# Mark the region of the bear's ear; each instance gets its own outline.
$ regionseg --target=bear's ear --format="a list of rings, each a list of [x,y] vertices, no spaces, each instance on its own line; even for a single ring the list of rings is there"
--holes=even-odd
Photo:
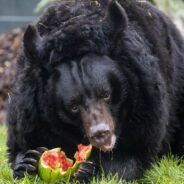
[[[116,31],[120,29],[122,30],[126,29],[126,28],[128,24],[128,18],[126,13],[123,7],[115,0],[110,0],[110,2],[108,3],[106,16],[104,20],[104,22],[108,23],[110,27],[110,28],[112,31]]]
[[[25,32],[23,40],[24,48],[25,53],[28,58],[33,60],[38,59],[39,55],[39,47],[41,42],[41,38],[35,26],[33,25],[28,25],[28,26]]]

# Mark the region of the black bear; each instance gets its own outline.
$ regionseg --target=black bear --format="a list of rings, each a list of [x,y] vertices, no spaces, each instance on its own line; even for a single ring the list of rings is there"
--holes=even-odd
[[[127,180],[132,180],[140,177],[156,158],[166,153],[171,149],[173,153],[181,155],[184,153],[184,55],[184,42],[182,36],[169,18],[148,2],[131,0],[119,0],[103,1],[81,0],[76,2],[72,1],[58,2],[50,6],[44,14],[35,24],[28,26],[24,36],[22,48],[18,59],[16,80],[11,95],[8,113],[8,142],[7,140],[9,158],[15,179],[23,177],[25,172],[32,174],[37,173],[37,164],[41,153],[47,148],[61,147],[72,158],[78,143],[92,144],[95,149],[89,161],[80,166],[76,174],[77,179],[88,179],[91,175],[99,174],[101,166],[106,173],[117,173],[121,177]]]

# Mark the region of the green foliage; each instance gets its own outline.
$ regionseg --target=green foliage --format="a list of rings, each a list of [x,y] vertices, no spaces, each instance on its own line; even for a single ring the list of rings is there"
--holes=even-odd
[[[161,159],[160,162],[157,163],[153,165],[152,169],[146,172],[145,175],[144,182],[148,183],[159,184],[183,184],[184,182],[184,162],[182,159],[169,155],[171,156],[166,156]]]
[[[56,1],[57,0],[41,0],[37,5],[34,11],[35,13],[39,13],[39,12],[43,11],[44,8],[50,4]]]
[[[184,19],[184,1],[182,0],[154,0],[154,1],[159,8],[169,15],[174,18],[180,18]]]

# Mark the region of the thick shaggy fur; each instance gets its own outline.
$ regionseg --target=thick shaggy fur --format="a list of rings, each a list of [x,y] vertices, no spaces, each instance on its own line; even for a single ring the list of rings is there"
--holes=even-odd
[[[16,176],[17,167],[26,151],[42,146],[49,148],[61,146],[72,157],[78,143],[85,139],[81,117],[74,116],[64,108],[64,104],[58,107],[55,91],[59,78],[61,64],[65,63],[68,67],[72,67],[71,60],[81,66],[81,58],[88,57],[85,62],[101,74],[101,65],[96,67],[91,58],[100,60],[108,68],[116,68],[113,72],[117,79],[110,77],[114,91],[112,95],[113,101],[109,108],[116,123],[117,140],[112,157],[111,153],[100,153],[97,148],[95,155],[91,158],[97,165],[101,164],[107,172],[117,173],[127,180],[141,177],[145,169],[159,156],[168,152],[170,146],[173,153],[183,155],[184,133],[184,41],[176,27],[169,18],[149,3],[129,0],[119,0],[121,7],[115,1],[108,6],[105,1],[101,4],[91,1],[82,0],[77,3],[73,2],[59,2],[49,8],[35,25],[37,32],[29,27],[25,35],[23,48],[18,60],[16,81],[11,96],[11,102],[9,106],[8,121],[8,146],[9,160]],[[63,98],[67,98],[68,92],[61,91]],[[106,63],[104,55],[108,57],[110,61]],[[58,114],[58,108],[62,109],[62,113]],[[69,80],[67,71],[64,76]],[[98,80],[104,82],[102,78]]]

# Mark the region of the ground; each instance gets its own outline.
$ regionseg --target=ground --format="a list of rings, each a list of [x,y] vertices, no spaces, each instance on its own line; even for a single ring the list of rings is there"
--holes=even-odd
[[[8,94],[11,87],[13,83],[15,77],[16,69],[15,70],[16,63],[16,59],[20,45],[22,40],[23,30],[22,28],[17,28],[8,33],[0,35],[0,124],[3,123],[5,123],[6,115],[6,109]]]
[[[174,157],[170,155],[161,159],[161,160],[154,165],[153,164],[153,168],[146,172],[146,173],[143,179],[139,183],[160,184],[183,184],[184,182],[184,160]],[[40,181],[39,177],[25,177],[24,179],[17,181],[13,180],[12,176],[11,175],[11,171],[7,163],[6,150],[6,130],[4,126],[1,126],[0,129],[0,184],[44,184],[44,182]],[[100,181],[96,181],[98,180],[94,178],[91,184],[129,184],[131,183],[127,183],[120,180],[115,176],[112,176],[108,178],[104,178]],[[72,183],[68,181],[69,182],[65,182],[65,183],[61,181],[56,183],[65,184],[77,184],[76,182]],[[134,182],[130,184],[138,184],[138,181]]]

